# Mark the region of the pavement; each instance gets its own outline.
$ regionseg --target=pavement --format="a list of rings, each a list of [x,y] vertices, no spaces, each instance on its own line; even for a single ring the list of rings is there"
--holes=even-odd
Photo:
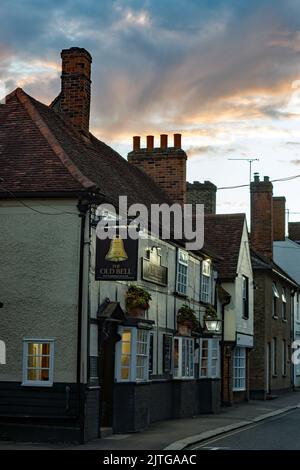
[[[171,450],[182,450],[196,445],[218,436],[222,436],[226,433],[250,426],[300,408],[300,395],[298,391],[284,394],[273,400],[263,401],[255,400],[222,408],[220,413],[212,415],[200,415],[194,418],[163,421],[153,424],[147,431],[129,434],[117,434],[94,440],[84,445],[73,445],[65,443],[53,444],[0,442],[0,450],[34,449],[89,450]]]

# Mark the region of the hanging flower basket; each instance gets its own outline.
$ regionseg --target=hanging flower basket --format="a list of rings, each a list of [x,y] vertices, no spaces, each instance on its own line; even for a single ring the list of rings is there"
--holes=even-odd
[[[183,304],[178,311],[177,320],[177,328],[178,332],[180,335],[189,336],[191,335],[192,330],[196,328],[198,324],[195,314],[194,310],[190,308],[187,304]]]
[[[126,310],[129,316],[134,317],[141,318],[145,318],[145,312],[149,309],[150,305],[151,296],[147,290],[141,287],[136,286],[132,284],[128,289],[126,295]]]

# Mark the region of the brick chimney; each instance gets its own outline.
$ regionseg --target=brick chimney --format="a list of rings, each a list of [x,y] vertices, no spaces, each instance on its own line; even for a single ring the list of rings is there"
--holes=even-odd
[[[154,147],[154,137],[149,135],[146,140],[147,144],[145,148],[140,148],[140,141],[137,135],[133,139],[133,149],[128,155],[128,162],[138,167],[150,176],[168,195],[172,201],[182,204],[186,203],[186,164],[187,156],[181,147],[181,134],[174,134],[174,147],[168,146],[168,137],[165,133],[160,136],[160,147]]]
[[[204,210],[205,214],[216,214],[216,198],[217,188],[212,182],[208,181],[204,181],[204,184],[197,181],[195,181],[192,183],[187,182],[187,202],[191,204],[204,204]]]
[[[276,241],[284,241],[285,239],[285,225],[286,203],[286,198],[284,197],[273,197],[273,240]]]
[[[289,222],[288,227],[288,231],[289,233],[288,238],[298,243],[300,243],[300,222]]]
[[[88,51],[82,48],[72,47],[72,48],[62,50],[61,54],[62,62],[61,89],[61,93],[59,97],[59,107],[61,111],[67,115],[75,126],[80,130],[87,132],[89,131],[90,105],[91,85],[91,68],[92,58]]]
[[[273,256],[273,186],[269,179],[269,177],[265,176],[263,181],[260,181],[259,175],[255,173],[253,183],[252,181],[250,186],[251,196],[251,244],[252,248],[262,255],[271,260]]]

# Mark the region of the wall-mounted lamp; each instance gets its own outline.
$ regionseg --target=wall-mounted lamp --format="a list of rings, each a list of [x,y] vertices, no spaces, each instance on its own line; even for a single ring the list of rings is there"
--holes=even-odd
[[[210,333],[219,333],[221,332],[222,322],[221,320],[217,319],[205,319],[204,322],[206,330]]]

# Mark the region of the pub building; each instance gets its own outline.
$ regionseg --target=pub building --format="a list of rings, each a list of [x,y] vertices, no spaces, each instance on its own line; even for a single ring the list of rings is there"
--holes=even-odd
[[[49,106],[34,99],[19,88],[9,94],[0,110],[1,176],[4,188],[0,193],[0,213],[3,221],[0,238],[2,248],[1,291],[1,338],[6,344],[6,364],[1,365],[0,388],[0,438],[26,440],[64,440],[84,442],[111,433],[133,432],[144,429],[155,421],[217,412],[221,403],[221,341],[226,321],[224,310],[230,301],[230,295],[218,282],[218,266],[222,257],[206,248],[198,252],[187,252],[179,240],[162,240],[149,234],[149,238],[101,240],[96,236],[97,208],[102,202],[117,206],[119,195],[127,195],[129,204],[140,203],[150,209],[151,204],[186,202],[186,154],[181,146],[181,134],[175,134],[173,145],[168,147],[168,136],[162,134],[159,148],[155,148],[153,136],[148,136],[146,148],[140,148],[140,138],[135,135],[133,151],[128,155],[128,161],[89,132],[91,77],[91,56],[85,49],[74,47],[62,51],[61,93]]]

